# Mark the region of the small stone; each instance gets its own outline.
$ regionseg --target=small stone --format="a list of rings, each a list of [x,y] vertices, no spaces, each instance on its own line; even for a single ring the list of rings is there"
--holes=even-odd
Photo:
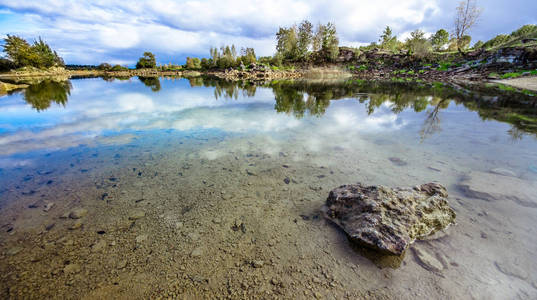
[[[7,250],[6,254],[12,256],[13,256],[17,254],[23,250],[23,248],[19,246],[14,246],[16,247],[13,247]]]
[[[197,247],[199,248],[195,248],[191,253],[190,256],[194,258],[202,256],[203,252],[201,248],[202,247]]]
[[[140,210],[137,210],[133,212],[129,215],[129,220],[135,220],[140,219],[144,217],[145,217],[145,212]]]
[[[291,178],[287,177],[283,180],[285,184],[289,184],[291,180],[289,179]]]
[[[87,213],[88,212],[87,209],[81,208],[77,208],[75,209],[74,209],[70,212],[69,217],[73,219],[79,219],[85,216]]]
[[[78,220],[74,222],[69,228],[70,230],[74,230],[78,229],[82,227],[83,223],[81,220]]]
[[[389,160],[394,164],[398,166],[403,166],[407,165],[407,162],[406,162],[401,159],[397,157],[390,157]]]
[[[196,241],[200,239],[200,235],[198,233],[194,232],[191,232],[186,235],[193,241]]]
[[[138,235],[136,238],[136,243],[141,243],[145,241],[146,241],[148,236],[145,234],[141,235]]]
[[[127,260],[125,259],[120,260],[117,264],[117,269],[122,269],[126,267],[127,265]]]
[[[49,202],[45,204],[43,211],[47,212],[50,211],[55,204],[53,202]]]
[[[183,222],[176,222],[175,224],[175,228],[178,229],[182,228],[183,226]]]
[[[433,255],[429,253],[425,250],[419,247],[414,247],[413,250],[414,253],[417,261],[422,267],[430,271],[437,272],[441,272],[444,268],[443,264]]]
[[[69,274],[75,274],[80,272],[81,270],[80,266],[77,264],[69,264],[64,267],[64,273]]]
[[[252,266],[255,268],[262,268],[264,264],[264,261],[260,260],[257,260],[252,262]]]
[[[107,246],[107,242],[103,239],[101,240],[100,240],[91,247],[91,251],[93,252],[97,252],[103,249]]]
[[[274,278],[272,278],[270,282],[271,282],[271,284],[275,285],[279,285],[280,283],[280,281],[278,279]]]
[[[316,299],[321,299],[322,298],[322,294],[318,292],[316,292],[315,291],[314,296]]]

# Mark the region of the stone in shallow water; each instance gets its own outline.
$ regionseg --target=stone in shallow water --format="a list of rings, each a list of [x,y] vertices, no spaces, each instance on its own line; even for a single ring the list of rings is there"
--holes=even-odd
[[[450,208],[446,199],[448,195],[446,189],[441,184],[429,183],[412,188],[390,188],[382,186],[365,186],[359,183],[350,185],[344,185],[331,191],[323,209],[326,217],[344,230],[353,241],[383,253],[394,255],[401,255],[415,239],[427,236],[445,228],[455,221],[455,212]]]
[[[425,250],[420,247],[414,247],[413,245],[413,249],[412,249],[418,263],[424,268],[430,271],[437,272],[441,272],[444,268],[443,264],[432,254]]]
[[[524,207],[537,207],[537,197],[534,192],[537,190],[537,182],[533,181],[528,181],[513,177],[484,172],[472,171],[465,176],[460,182],[459,187],[468,197],[490,201],[501,200],[510,200]]]
[[[70,212],[69,217],[73,219],[79,219],[85,216],[87,213],[88,212],[87,209],[81,208],[75,208]]]
[[[129,216],[129,220],[135,220],[140,219],[144,217],[145,217],[145,212],[140,210],[135,210],[137,211],[133,211]]]

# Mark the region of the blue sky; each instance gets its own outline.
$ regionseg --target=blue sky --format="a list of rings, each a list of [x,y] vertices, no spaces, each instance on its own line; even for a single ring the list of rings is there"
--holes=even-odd
[[[148,50],[156,53],[158,63],[184,63],[185,56],[208,56],[209,47],[233,43],[238,47],[255,47],[257,55],[271,55],[275,50],[275,33],[279,26],[288,26],[307,18],[313,23],[332,21],[336,24],[342,45],[356,46],[376,41],[385,26],[390,25],[401,40],[407,37],[410,31],[419,28],[429,33],[441,28],[451,31],[457,0],[352,0],[308,1],[274,0],[270,1],[252,0],[232,0],[180,1],[162,0],[140,1],[108,1],[100,0],[90,1],[44,0],[36,1],[16,0],[0,0],[0,39],[7,34],[16,34],[31,40],[41,36],[70,64],[95,64],[106,62],[133,65],[142,52]],[[522,25],[537,23],[537,0],[477,0],[483,11],[479,24],[471,33],[474,41],[489,39],[499,33],[509,33]]]

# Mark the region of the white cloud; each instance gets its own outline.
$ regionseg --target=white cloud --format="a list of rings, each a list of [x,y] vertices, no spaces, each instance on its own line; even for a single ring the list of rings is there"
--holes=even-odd
[[[162,62],[183,63],[186,55],[208,55],[208,47],[234,43],[238,47],[254,46],[258,55],[271,55],[275,49],[274,35],[279,26],[289,26],[306,18],[315,23],[335,22],[342,44],[358,46],[376,41],[386,25],[391,26],[395,33],[404,39],[409,32],[419,27],[426,32],[433,32],[440,28],[451,29],[457,1],[445,0],[381,0],[377,1],[357,0],[293,0],[205,0],[174,1],[170,0],[122,1],[16,0],[0,0],[0,12],[15,19],[7,24],[2,24],[6,33],[17,33],[31,39],[40,34],[71,63],[99,63],[103,61],[117,61],[134,63],[144,50],[154,51]],[[537,2],[528,0],[506,2],[502,0],[487,0],[483,16],[472,34],[476,39],[488,39],[499,33],[509,33],[520,25],[537,22],[537,16],[533,13],[537,8]]]
[[[154,51],[163,62],[168,62],[177,56],[180,60],[187,55],[208,55],[208,47],[234,43],[238,48],[247,46],[256,48],[258,55],[272,55],[275,49],[274,35],[279,26],[288,26],[307,18],[314,23],[333,21],[338,27],[342,43],[357,45],[372,41],[371,37],[376,37],[386,23],[396,28],[403,28],[409,24],[414,25],[438,13],[437,0],[389,0],[377,2],[349,0],[322,1],[254,0],[232,0],[182,1],[158,0],[133,2],[119,1],[54,1],[50,0],[36,1],[23,0],[15,1],[0,0],[0,9],[13,11],[34,20],[32,33],[38,32],[71,63],[97,63],[107,60],[133,63],[144,50]]]

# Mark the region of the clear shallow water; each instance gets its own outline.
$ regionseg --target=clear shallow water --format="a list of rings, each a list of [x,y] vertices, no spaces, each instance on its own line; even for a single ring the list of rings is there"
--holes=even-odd
[[[200,79],[133,79],[123,80],[86,79],[36,84],[28,91],[0,98],[0,180],[1,290],[3,296],[62,297],[118,297],[139,298],[172,295],[243,298],[248,297],[310,298],[316,293],[328,298],[475,298],[479,299],[532,298],[537,296],[535,223],[536,217],[537,143],[531,122],[519,121],[535,115],[535,105],[523,96],[459,91],[440,86],[434,88],[418,85],[317,82],[302,83],[276,82],[263,86]],[[342,233],[320,217],[319,211],[330,189],[346,183],[362,182],[370,185],[411,186],[436,180],[448,188],[451,206],[457,211],[457,224],[435,239],[413,244],[433,257],[441,270],[432,271],[410,251],[395,269],[355,251]],[[479,191],[492,191],[478,200],[460,186],[466,184]],[[87,212],[79,219],[69,218],[68,213],[81,207]],[[499,192],[474,179],[487,178],[491,187],[502,186]]]

